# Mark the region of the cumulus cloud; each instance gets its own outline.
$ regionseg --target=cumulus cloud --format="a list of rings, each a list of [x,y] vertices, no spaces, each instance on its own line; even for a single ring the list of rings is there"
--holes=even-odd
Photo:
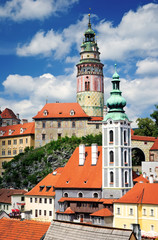
[[[8,0],[10,1],[6,1],[6,3],[0,6],[0,18],[8,18],[14,21],[28,20],[39,19],[43,19],[48,17],[52,14],[55,14],[59,12],[65,11],[74,4],[78,2],[78,0]]]
[[[141,61],[138,61],[136,65],[137,67],[136,73],[138,74],[145,75],[153,75],[158,74],[158,59],[148,58]]]

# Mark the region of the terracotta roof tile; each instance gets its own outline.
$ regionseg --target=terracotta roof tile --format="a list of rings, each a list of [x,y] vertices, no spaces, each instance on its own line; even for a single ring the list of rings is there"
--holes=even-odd
[[[150,204],[154,204],[158,205],[158,193],[157,195],[158,189],[158,183],[136,183],[132,189],[127,192],[124,196],[114,202],[118,203],[135,203]]]
[[[92,165],[91,151],[91,147],[85,147],[86,156],[84,165],[82,166],[79,165],[79,147],[75,149],[75,150],[71,157],[64,168],[62,173],[57,183],[56,184],[56,188],[91,188],[95,189],[101,188],[102,184],[102,149],[101,145],[98,149],[99,154],[98,158],[97,163],[96,165]]]
[[[65,198],[63,197],[61,198],[60,198],[59,202],[67,202],[65,201],[70,202],[97,202],[104,203],[104,202],[108,204],[112,204],[112,201],[114,201],[114,199],[107,199],[93,198],[73,198],[65,197]]]
[[[106,217],[113,216],[113,214],[109,209],[105,208],[102,209],[97,211],[89,215],[91,216],[95,216]]]
[[[91,121],[102,121],[103,119],[103,117],[91,117]]]
[[[134,179],[133,181],[138,183],[142,182],[143,183],[148,183],[150,181],[148,179],[144,178],[142,174],[141,175]]]
[[[134,140],[138,141],[136,140],[141,141],[148,141],[155,142],[155,137],[143,136],[136,135],[132,135],[131,138],[133,140]]]
[[[53,172],[49,174],[42,180],[32,189],[27,193],[24,195],[35,196],[55,196],[55,192],[54,187],[56,183],[59,178],[61,173],[63,170],[63,168],[59,168],[53,171]]]
[[[156,138],[154,143],[152,147],[151,146],[150,150],[158,150],[158,138]]]
[[[6,218],[2,218],[1,220],[0,218],[0,239],[11,240],[38,240],[42,238],[42,237],[47,231],[50,225],[50,223],[41,222],[25,220],[23,221],[10,219]]]
[[[12,125],[1,127],[0,128],[0,138],[15,136],[19,136],[33,134],[35,133],[35,122],[31,122],[27,123],[14,125]]]
[[[34,119],[49,118],[77,118],[79,117],[88,118],[90,117],[86,114],[78,103],[47,103],[37,114],[37,115],[33,117]],[[71,110],[75,111],[74,112],[74,114],[70,114]],[[46,115],[45,113],[46,111]]]
[[[2,119],[17,119],[17,117],[11,109],[6,108],[1,114],[0,114]]]
[[[64,212],[59,212],[61,211],[57,210],[56,213],[65,214],[69,214],[67,215],[71,214],[75,214],[74,210],[73,212],[72,210],[69,206]]]
[[[22,189],[6,189],[2,188],[1,190],[0,188],[0,203],[6,203],[11,204],[11,196],[16,194],[20,194],[21,195],[26,194],[24,193],[28,192]]]

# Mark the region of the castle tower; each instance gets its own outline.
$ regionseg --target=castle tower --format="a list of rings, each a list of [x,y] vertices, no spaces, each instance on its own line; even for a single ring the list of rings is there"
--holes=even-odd
[[[89,15],[89,19],[88,28],[84,35],[84,39],[82,44],[81,47],[81,51],[80,53],[81,57],[80,62],[76,65],[77,67],[77,101],[86,113],[90,116],[103,116],[104,96],[103,70],[103,65],[100,61],[99,55],[100,55],[99,49],[95,40],[95,33],[92,29],[91,26],[90,17],[90,13]]]
[[[115,66],[115,72],[113,76],[112,85],[113,87],[110,98],[107,101],[107,106],[109,109],[108,113],[105,115],[102,126],[103,141],[102,142],[103,153],[102,178],[103,198],[119,198],[125,194],[133,186],[132,175],[132,170],[131,147],[131,122],[128,118],[123,108],[124,108],[126,104],[126,100],[122,97],[122,93],[119,88],[120,83],[119,76],[116,71],[116,64]]]

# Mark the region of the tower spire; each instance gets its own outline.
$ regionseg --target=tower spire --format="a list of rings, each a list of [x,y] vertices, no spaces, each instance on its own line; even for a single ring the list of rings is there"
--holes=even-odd
[[[88,28],[92,29],[91,28],[90,16],[90,12],[88,15],[89,17]]]

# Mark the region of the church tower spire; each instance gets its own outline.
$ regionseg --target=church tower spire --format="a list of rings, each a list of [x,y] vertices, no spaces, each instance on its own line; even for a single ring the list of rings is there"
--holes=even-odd
[[[100,61],[100,54],[99,49],[97,43],[95,39],[95,33],[91,27],[91,24],[90,13],[89,16],[88,28],[84,34],[84,38],[83,42],[81,46],[81,51],[80,53],[81,57],[80,62],[76,65],[77,67],[77,101],[86,113],[90,116],[103,116],[104,97],[103,70],[103,65]]]
[[[119,76],[116,70],[116,64],[115,67],[115,73],[113,74],[112,85],[111,97],[107,101],[108,113],[105,115],[102,126],[102,134],[103,138],[102,145],[103,150],[102,173],[102,178],[103,198],[119,198],[125,194],[133,186],[132,175],[132,170],[131,147],[131,123],[128,118],[125,112],[124,108],[126,105],[126,100],[122,97],[122,93],[120,90],[120,83]]]

